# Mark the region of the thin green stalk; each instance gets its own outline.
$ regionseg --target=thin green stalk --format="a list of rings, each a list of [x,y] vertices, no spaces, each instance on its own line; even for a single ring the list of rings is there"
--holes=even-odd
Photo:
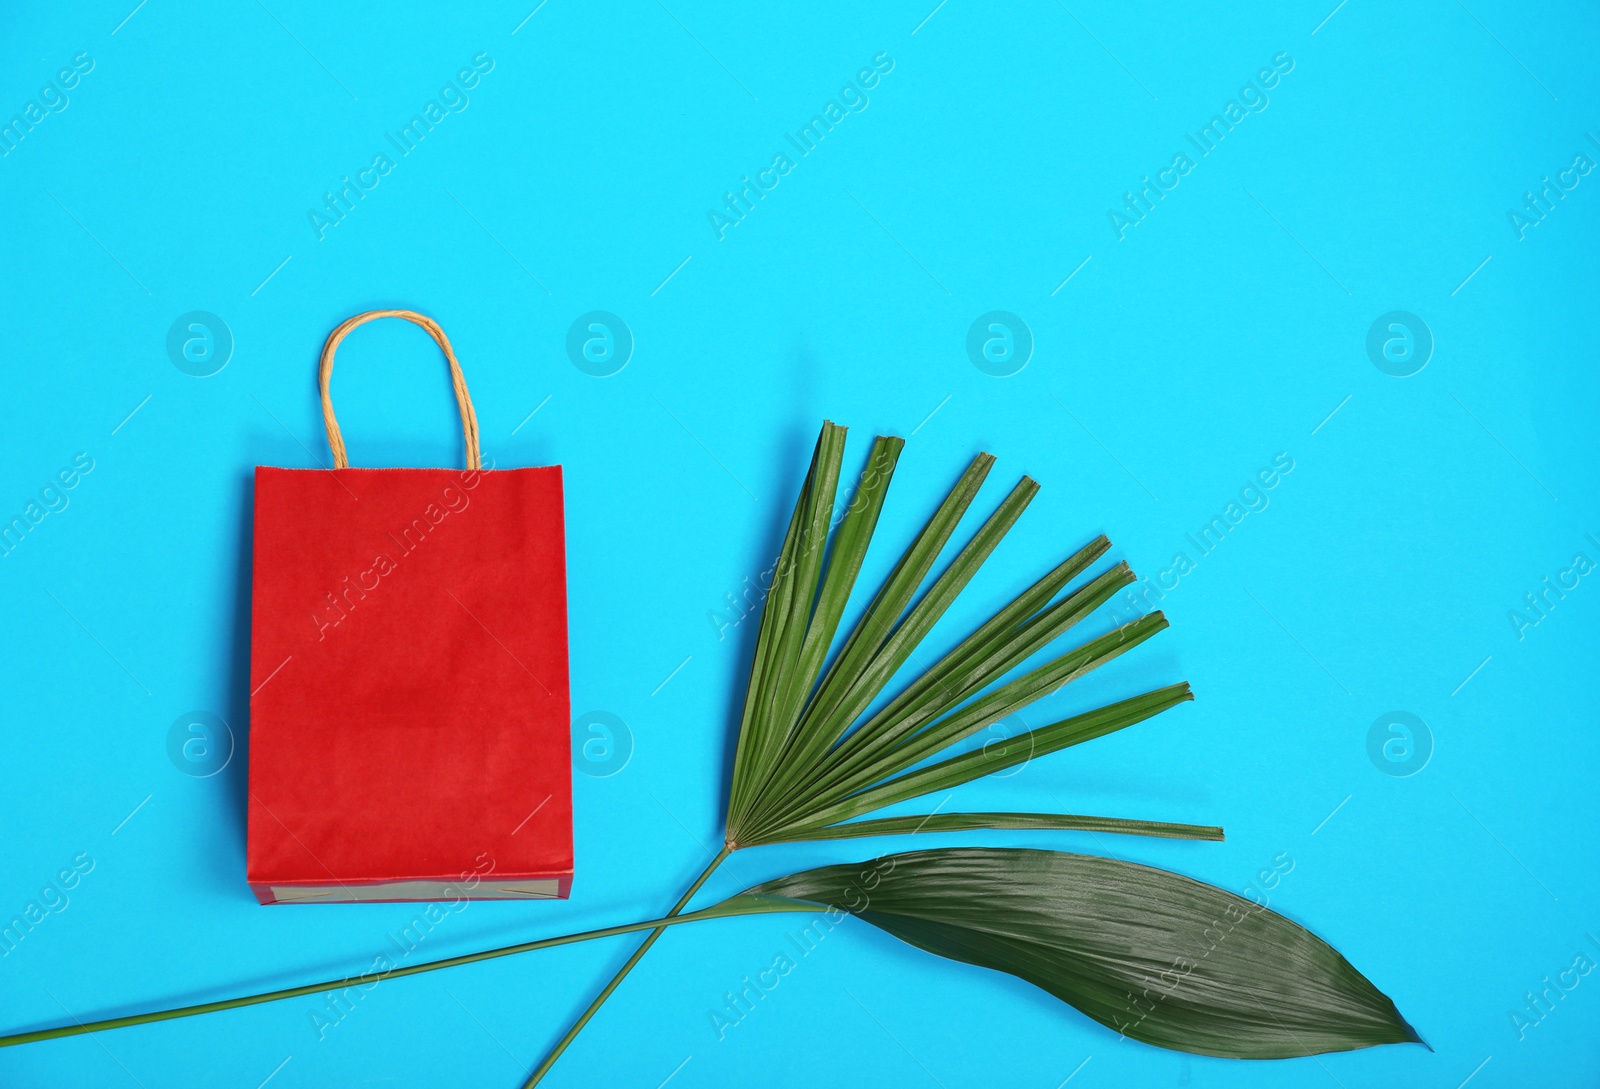
[[[669,923],[664,920],[662,925],[654,929],[640,946],[574,1023],[524,1083],[523,1089],[530,1089],[538,1084],[603,1004],[656,941]],[[726,844],[684,894],[664,919],[673,921],[716,869],[732,852],[733,846]]]
[[[698,911],[538,940],[418,964],[231,999],[16,1034],[0,1036],[0,1048],[220,1011],[359,986],[368,987],[386,980],[551,947],[647,930],[653,931],[652,938],[668,925],[753,914],[815,910],[815,905],[764,898],[743,896]]]

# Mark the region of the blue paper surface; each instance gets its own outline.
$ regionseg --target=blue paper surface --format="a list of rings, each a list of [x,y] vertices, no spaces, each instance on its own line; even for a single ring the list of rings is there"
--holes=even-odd
[[[408,4],[338,8],[292,0],[204,5],[123,2],[10,10],[0,40],[5,395],[0,400],[2,785],[0,1029],[13,1031],[292,984],[659,914],[718,845],[727,763],[757,619],[750,615],[823,417],[852,426],[851,467],[878,431],[909,439],[852,614],[974,452],[999,456],[982,511],[1025,472],[1045,487],[931,642],[942,646],[1100,531],[1148,582],[1119,612],[1164,608],[1172,630],[1021,716],[1028,724],[1185,678],[1198,700],[1155,720],[906,810],[1044,809],[1226,825],[1225,845],[1020,832],[741,851],[706,887],[703,901],[792,869],[939,842],[1047,846],[1152,862],[1237,891],[1270,883],[1270,904],[1329,940],[1388,994],[1431,1044],[1249,1065],[1132,1044],[1019,981],[932,958],[854,921],[796,945],[806,920],[779,916],[679,928],[661,941],[561,1061],[547,1085],[1321,1086],[1574,1086],[1600,1074],[1600,934],[1594,674],[1600,619],[1595,357],[1600,128],[1592,10],[1489,2],[1172,10],[1101,3],[794,5],[777,11],[685,0],[456,9]],[[567,468],[578,871],[571,902],[414,906],[257,907],[243,881],[251,467],[327,464],[314,378],[322,337],[345,316],[388,305],[425,311],[454,338],[494,463]],[[620,938],[381,984],[376,989],[0,1051],[5,1086],[516,1085],[633,947]],[[354,465],[458,465],[461,438],[442,360],[418,329],[398,322],[360,329],[343,347],[333,391]],[[777,979],[732,1017],[728,995]]]

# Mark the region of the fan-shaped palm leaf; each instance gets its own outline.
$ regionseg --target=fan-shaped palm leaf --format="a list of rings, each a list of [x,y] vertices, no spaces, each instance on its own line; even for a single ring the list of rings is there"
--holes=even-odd
[[[1168,686],[1023,733],[1002,746],[931,760],[982,730],[1140,644],[1167,626],[1164,616],[1154,612],[1076,647],[1004,683],[996,684],[1135,580],[1126,564],[1114,565],[1069,593],[1062,592],[1111,547],[1103,536],[1071,555],[982,624],[872,715],[865,715],[1029,505],[1039,486],[1024,476],[937,576],[929,577],[995,462],[990,454],[978,454],[906,549],[828,663],[828,657],[884,504],[904,441],[879,436],[832,538],[846,429],[825,421],[786,533],[760,623],[734,760],[723,849],[668,915],[679,914],[714,869],[734,850],[763,844],[874,835],[985,829],[1078,829],[1211,840],[1222,838],[1221,828],[1068,814],[959,813],[850,822],[893,804],[952,788],[1022,762],[1130,726],[1193,697],[1186,684]],[[535,1085],[662,931],[656,928],[529,1078]]]

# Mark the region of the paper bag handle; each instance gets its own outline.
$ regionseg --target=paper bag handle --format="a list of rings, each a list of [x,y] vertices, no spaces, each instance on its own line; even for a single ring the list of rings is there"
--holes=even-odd
[[[358,326],[375,319],[393,317],[405,319],[423,328],[440,346],[449,364],[451,379],[461,416],[466,452],[466,469],[481,470],[481,456],[477,421],[461,367],[443,330],[435,321],[415,311],[400,309],[366,311],[347,319],[334,329],[325,343],[320,360],[320,390],[323,416],[335,470],[349,468],[347,453],[331,402],[330,387],[334,358],[338,346],[348,333]]]

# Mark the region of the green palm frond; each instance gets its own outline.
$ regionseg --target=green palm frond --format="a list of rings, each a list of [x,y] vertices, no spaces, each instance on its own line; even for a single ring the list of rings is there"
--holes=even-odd
[[[1150,614],[1073,648],[1007,682],[1002,679],[1135,581],[1127,564],[1118,563],[1069,592],[1062,592],[1111,547],[1103,535],[1073,554],[979,626],[872,715],[862,719],[1025,511],[1040,486],[1024,476],[936,577],[932,571],[994,465],[994,456],[979,453],[907,547],[830,659],[829,655],[879,519],[903,446],[899,438],[878,436],[839,524],[832,530],[845,448],[845,429],[825,421],[785,535],[761,617],[734,758],[722,849],[666,917],[677,918],[710,874],[735,850],[766,844],[931,831],[998,829],[1102,830],[1174,838],[1220,840],[1221,828],[1063,814],[977,813],[857,820],[890,805],[938,792],[1143,721],[1193,697],[1187,684],[1170,685],[1026,732],[1001,747],[938,757],[977,733],[1129,650],[1168,626],[1161,613]],[[665,930],[656,927],[524,1084],[535,1086],[615,988]]]
[[[1074,648],[1006,683],[990,687],[1135,581],[1127,564],[1117,563],[1070,592],[1062,592],[1110,548],[1102,536],[1069,557],[982,624],[874,714],[862,719],[1027,508],[1039,485],[1025,476],[935,578],[929,576],[995,462],[980,453],[900,557],[825,671],[823,666],[873,533],[903,444],[897,439],[878,437],[830,549],[827,537],[841,473],[845,429],[825,422],[791,520],[761,621],[734,764],[725,832],[729,849],[815,838],[883,834],[903,826],[862,823],[849,833],[826,829],[892,804],[954,786],[1140,721],[1191,697],[1185,685],[1165,688],[1028,732],[1000,750],[958,755],[917,770],[912,769],[1134,647],[1167,626],[1156,612]],[[1120,829],[1137,835],[1152,822],[1128,821]],[[1166,825],[1164,835],[1187,835],[1182,825]]]

